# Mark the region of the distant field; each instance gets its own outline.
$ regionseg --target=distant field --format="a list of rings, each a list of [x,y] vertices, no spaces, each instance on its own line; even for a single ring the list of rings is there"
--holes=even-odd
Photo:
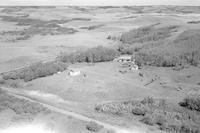
[[[132,7],[107,7],[103,8],[99,7],[84,7],[80,8],[72,7],[52,7],[48,8],[34,7],[28,7],[24,8],[20,7],[15,8],[9,7],[1,7],[2,9],[0,15],[1,21],[0,38],[1,44],[0,51],[10,51],[9,49],[12,49],[12,53],[8,54],[1,52],[1,57],[2,57],[0,70],[3,71],[16,67],[43,59],[51,58],[56,56],[61,52],[73,52],[77,50],[100,45],[107,46],[112,46],[117,43],[106,39],[108,35],[114,36],[130,30],[133,28],[148,25],[159,23],[164,26],[173,25],[181,26],[180,31],[187,29],[198,27],[198,23],[194,25],[186,22],[194,21],[198,21],[198,15],[199,9],[195,7],[176,7],[172,6],[168,7]],[[134,13],[132,18],[130,13]]]

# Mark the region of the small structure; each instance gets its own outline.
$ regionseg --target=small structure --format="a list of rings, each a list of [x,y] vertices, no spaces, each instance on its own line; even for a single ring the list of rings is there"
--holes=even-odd
[[[57,74],[61,74],[61,71],[58,71]]]
[[[70,70],[68,73],[69,76],[77,76],[81,74],[81,72],[77,70]]]
[[[132,61],[132,56],[128,55],[124,55],[122,56],[121,56],[117,58],[116,58],[112,61],[121,62],[132,62],[133,60]]]
[[[133,64],[130,68],[130,70],[138,70],[139,69],[138,65],[137,65],[133,63]]]

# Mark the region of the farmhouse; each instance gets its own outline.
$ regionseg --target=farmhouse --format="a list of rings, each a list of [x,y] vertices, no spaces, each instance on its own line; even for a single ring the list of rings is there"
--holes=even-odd
[[[120,62],[132,62],[132,56],[128,55],[123,55],[119,57],[114,59],[113,61]]]

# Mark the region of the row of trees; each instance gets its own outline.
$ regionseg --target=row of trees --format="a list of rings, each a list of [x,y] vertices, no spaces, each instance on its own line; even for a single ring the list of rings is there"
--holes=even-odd
[[[200,51],[198,50],[190,50],[192,51],[183,52],[175,54],[163,53],[155,53],[144,51],[146,52],[137,52],[139,53],[135,54],[135,58],[136,64],[138,64],[140,66],[144,65],[148,65],[162,67],[168,67],[183,66],[189,64],[189,65],[198,66],[196,65],[200,64]]]
[[[77,52],[70,54],[65,53],[61,53],[61,54],[57,59],[63,62],[73,63],[78,62],[101,62],[110,61],[117,57],[119,54],[120,53],[116,50],[109,48],[108,48],[101,46],[96,46],[98,47],[91,48],[83,52]]]
[[[67,69],[67,65],[65,63],[56,61],[52,61],[52,62],[43,63],[41,62],[34,64],[33,64],[28,67],[24,67],[26,68],[16,70],[6,73],[4,73],[2,77],[3,77],[4,80],[8,80],[10,79],[12,80],[23,79],[25,82],[30,81],[37,78],[42,77],[43,77],[54,74],[60,71],[63,71]]]
[[[58,72],[61,72],[67,69],[67,63],[84,62],[101,62],[110,61],[114,59],[115,57],[119,55],[119,52],[116,50],[110,48],[106,48],[101,46],[97,46],[99,47],[91,48],[83,52],[76,52],[71,54],[67,54],[63,53],[59,56],[58,56],[56,61],[46,62],[47,63],[40,62],[21,69],[16,70],[2,74],[2,83],[6,83],[6,81],[17,80],[24,80],[25,82],[42,77],[46,77],[47,76],[52,75]]]

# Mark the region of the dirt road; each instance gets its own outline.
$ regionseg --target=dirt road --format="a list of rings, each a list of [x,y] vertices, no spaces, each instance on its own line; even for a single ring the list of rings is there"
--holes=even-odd
[[[59,108],[48,104],[46,103],[44,103],[36,99],[26,95],[24,92],[17,90],[13,88],[1,87],[1,89],[7,92],[11,95],[15,96],[15,97],[28,100],[32,102],[38,103],[51,110],[55,112],[57,112],[63,114],[67,116],[70,116],[74,118],[88,122],[94,122],[98,124],[103,126],[104,128],[115,131],[117,133],[143,133],[145,132],[138,129],[140,128],[130,129],[124,128],[117,126],[113,125],[103,122],[88,117],[74,112],[68,111],[64,109]]]

